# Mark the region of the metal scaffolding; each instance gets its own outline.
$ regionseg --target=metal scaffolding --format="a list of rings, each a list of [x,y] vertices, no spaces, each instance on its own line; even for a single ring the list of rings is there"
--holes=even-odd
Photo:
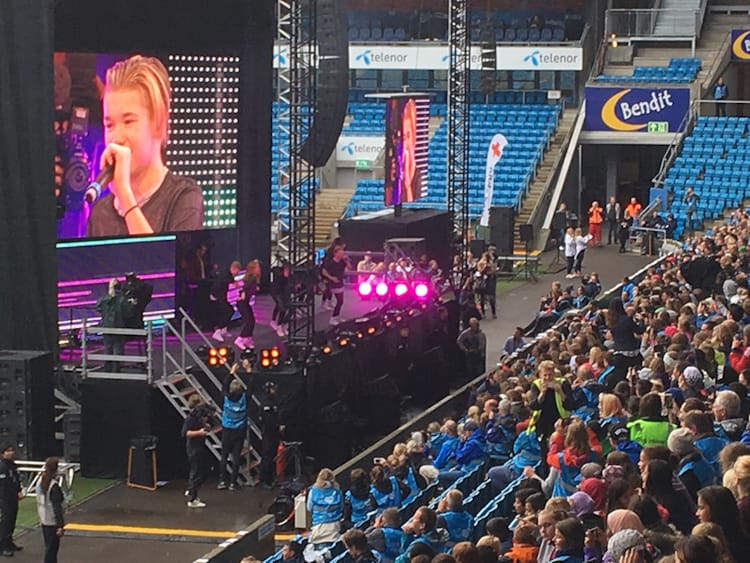
[[[288,343],[292,347],[308,347],[314,332],[314,305],[313,280],[315,249],[314,239],[315,197],[315,168],[299,156],[299,151],[312,130],[316,91],[316,12],[314,0],[279,0],[277,19],[278,58],[277,111],[279,163],[278,173],[281,201],[278,217],[284,231],[279,241],[279,249],[289,260],[291,269],[289,325]]]
[[[470,11],[469,0],[449,0],[449,60],[447,126],[447,199],[448,209],[452,216],[456,241],[456,252],[462,259],[462,264],[466,267],[469,244],[469,230],[470,226],[468,174],[469,170],[469,132],[470,125],[469,112],[471,47],[470,42]]]

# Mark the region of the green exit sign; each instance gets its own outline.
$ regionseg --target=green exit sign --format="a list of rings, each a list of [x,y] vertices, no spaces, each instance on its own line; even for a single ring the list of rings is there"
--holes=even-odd
[[[662,121],[654,121],[648,122],[648,126],[647,128],[649,133],[665,133],[669,132],[669,123]]]
[[[355,168],[359,170],[369,170],[370,168],[370,161],[366,160],[356,160],[355,163]]]

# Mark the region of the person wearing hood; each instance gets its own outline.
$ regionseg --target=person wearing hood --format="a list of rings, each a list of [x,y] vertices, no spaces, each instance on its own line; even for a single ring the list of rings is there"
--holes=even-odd
[[[632,529],[624,529],[611,536],[607,544],[609,557],[612,563],[623,563],[627,562],[638,563],[645,563],[646,559],[643,556],[646,546],[645,538],[640,531]]]
[[[396,563],[408,563],[410,558],[410,552],[415,545],[421,543],[425,544],[436,553],[440,553],[445,551],[445,545],[449,538],[449,534],[445,529],[437,527],[437,516],[435,511],[427,507],[423,506],[417,509],[413,516],[402,528],[403,534],[401,554],[396,559]]]
[[[241,451],[246,437],[248,420],[247,393],[237,375],[239,365],[235,363],[223,382],[223,392],[224,396],[221,419],[222,429],[222,443],[218,489],[228,489],[234,491],[238,489],[238,481],[241,462]],[[230,456],[232,473],[230,480],[227,469],[227,463]]]
[[[712,407],[715,423],[715,430],[718,436],[723,437],[731,442],[740,440],[743,432],[746,426],[746,421],[739,416],[741,405],[741,401],[739,397],[735,392],[728,390],[724,390],[717,393]]]
[[[713,468],[693,444],[693,436],[688,428],[678,428],[669,435],[667,447],[679,460],[677,472],[678,476],[694,500],[697,498],[698,492],[701,488],[717,483]]]
[[[682,425],[691,432],[695,447],[700,450],[706,460],[711,466],[714,472],[714,476],[719,481],[722,477],[722,473],[719,456],[722,449],[728,444],[728,440],[715,434],[710,416],[706,413],[698,411],[690,411],[683,416]]]
[[[454,467],[446,471],[440,471],[438,478],[443,485],[447,485],[464,474],[482,460],[485,455],[485,441],[482,429],[474,420],[467,420],[463,425],[460,434],[460,443],[456,451]]]

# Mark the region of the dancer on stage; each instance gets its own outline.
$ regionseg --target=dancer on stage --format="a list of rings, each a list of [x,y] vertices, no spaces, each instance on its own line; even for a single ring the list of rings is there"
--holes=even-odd
[[[252,260],[247,264],[242,286],[237,303],[237,307],[242,317],[242,328],[239,336],[235,339],[234,343],[242,350],[254,347],[253,334],[256,322],[253,307],[261,276],[261,270],[258,260]]]
[[[324,262],[321,271],[323,277],[336,300],[335,306],[330,320],[330,324],[335,326],[341,322],[340,315],[344,299],[344,277],[347,264],[344,253],[344,246],[334,247],[332,256]]]
[[[114,65],[107,71],[103,102],[103,120],[106,146],[100,160],[100,167],[114,167],[112,180],[109,184],[110,192],[94,203],[87,227],[89,237],[145,234],[202,229],[204,212],[203,196],[200,186],[191,179],[173,174],[166,166],[162,157],[167,141],[170,89],[168,73],[163,64],[155,58],[136,55]]]

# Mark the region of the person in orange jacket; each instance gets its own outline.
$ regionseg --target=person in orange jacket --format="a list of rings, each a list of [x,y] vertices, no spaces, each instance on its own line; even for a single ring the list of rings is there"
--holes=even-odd
[[[598,247],[602,247],[602,224],[604,219],[603,214],[603,209],[595,199],[591,204],[591,205],[588,211],[589,233],[593,238],[593,244]]]
[[[523,523],[514,529],[513,538],[513,547],[501,557],[501,561],[505,561],[509,563],[536,563],[538,558],[539,548],[537,544],[537,531],[535,525],[528,523]]]

